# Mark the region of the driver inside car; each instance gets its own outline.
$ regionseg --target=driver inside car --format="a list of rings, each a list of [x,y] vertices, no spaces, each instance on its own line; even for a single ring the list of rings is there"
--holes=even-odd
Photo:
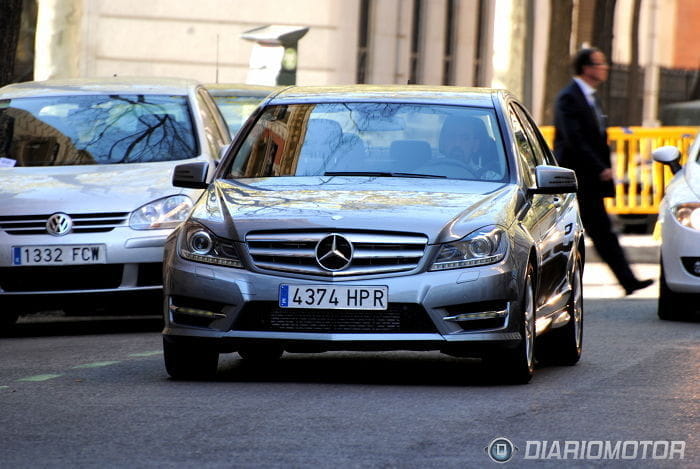
[[[477,117],[463,116],[448,116],[443,123],[439,143],[439,149],[444,158],[452,164],[462,167],[468,171],[467,177],[482,180],[498,180],[502,178],[503,172],[499,162],[499,158],[495,142],[490,136],[483,120]]]

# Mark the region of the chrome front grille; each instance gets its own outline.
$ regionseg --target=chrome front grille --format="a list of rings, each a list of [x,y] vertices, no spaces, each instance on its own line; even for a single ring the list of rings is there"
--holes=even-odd
[[[247,246],[255,266],[261,269],[331,277],[340,277],[409,271],[416,268],[424,254],[428,238],[422,234],[379,232],[329,231],[314,231],[310,232],[251,232],[246,237]],[[319,242],[330,235],[339,235],[351,242],[353,249],[352,258],[348,266],[340,270],[330,271],[322,267],[317,259],[316,248]]]
[[[112,230],[117,227],[125,225],[128,223],[129,212],[120,212],[116,213],[69,214],[73,222],[72,233],[86,233],[107,232]],[[11,235],[28,235],[47,234],[47,221],[52,214],[44,215],[8,216],[0,216],[0,229]]]

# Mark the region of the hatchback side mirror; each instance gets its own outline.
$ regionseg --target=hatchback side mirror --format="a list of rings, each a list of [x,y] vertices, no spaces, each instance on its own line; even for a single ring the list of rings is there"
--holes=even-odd
[[[682,167],[680,163],[681,154],[677,147],[673,146],[663,146],[653,150],[652,155],[653,159],[658,162],[669,166],[673,174],[676,174]]]
[[[547,165],[538,165],[535,169],[536,183],[536,187],[529,190],[531,193],[544,194],[552,194],[573,193],[577,191],[577,180],[575,172],[570,169],[557,166]]]
[[[182,164],[175,167],[172,179],[173,186],[180,187],[198,189],[205,189],[208,185],[207,180],[208,168],[209,166],[207,162],[197,162],[195,163]]]

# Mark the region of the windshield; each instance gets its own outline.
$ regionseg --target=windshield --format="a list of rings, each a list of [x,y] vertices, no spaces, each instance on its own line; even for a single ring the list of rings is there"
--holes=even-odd
[[[0,166],[51,166],[153,162],[179,160],[196,157],[198,149],[187,98],[183,96],[141,95],[79,95],[75,96],[24,98],[0,101]]]
[[[230,131],[231,137],[235,136],[250,115],[264,98],[264,96],[257,97],[247,96],[212,96],[225,119]]]
[[[336,175],[359,176],[433,177],[493,181],[505,181],[508,176],[506,160],[494,112],[490,109],[423,104],[369,103],[327,103],[323,104],[301,104],[267,107],[245,139],[228,170],[227,177],[236,178],[282,176],[332,176]]]

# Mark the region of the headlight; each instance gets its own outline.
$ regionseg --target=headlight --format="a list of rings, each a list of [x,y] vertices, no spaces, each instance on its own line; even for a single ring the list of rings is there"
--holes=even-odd
[[[193,205],[192,201],[189,197],[182,195],[177,195],[158,200],[145,205],[136,210],[131,216],[129,223],[131,228],[138,230],[165,229],[173,228],[186,219]]]
[[[683,226],[695,229],[700,231],[700,203],[685,203],[673,207],[672,212],[677,221]]]
[[[483,228],[472,233],[461,240],[445,244],[441,248],[435,261],[430,268],[431,271],[452,269],[496,263],[503,259],[507,251],[507,237],[502,229],[492,226]]]
[[[201,224],[189,220],[183,228],[180,240],[179,251],[181,257],[197,262],[240,268],[242,265],[236,249],[233,242],[217,237]]]

